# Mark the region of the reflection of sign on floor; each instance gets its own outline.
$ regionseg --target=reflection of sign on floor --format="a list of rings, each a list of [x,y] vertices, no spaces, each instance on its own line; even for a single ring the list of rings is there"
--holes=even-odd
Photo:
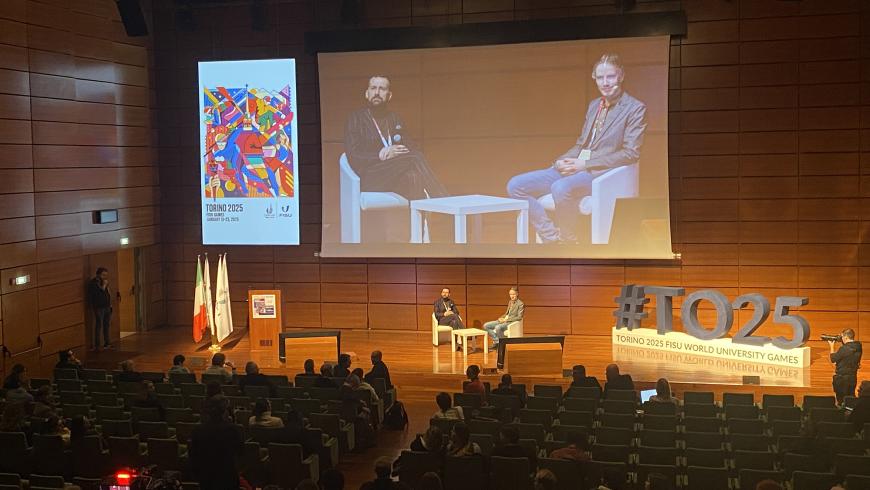
[[[760,346],[733,343],[730,338],[702,340],[682,332],[671,331],[661,335],[655,329],[643,328],[631,330],[612,328],[612,340],[614,345],[626,345],[650,348],[704,356],[715,356],[721,358],[799,368],[809,367],[810,361],[810,347],[783,349],[770,344]]]
[[[618,344],[614,343],[612,347],[613,361],[619,364],[623,371],[635,374],[646,372],[651,373],[650,379],[664,375],[671,383],[708,383],[741,384],[743,376],[759,376],[761,385],[802,387],[810,385],[810,369],[790,367],[710,356]]]

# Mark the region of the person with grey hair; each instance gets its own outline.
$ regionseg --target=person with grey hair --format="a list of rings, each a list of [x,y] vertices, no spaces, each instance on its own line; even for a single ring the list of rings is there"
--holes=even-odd
[[[346,123],[344,137],[344,147],[348,162],[359,177],[361,191],[394,192],[410,200],[447,196],[447,191],[431,169],[416,143],[410,138],[407,128],[399,116],[387,108],[393,96],[391,82],[386,76],[377,75],[371,77],[364,92],[366,106],[350,114]]]
[[[625,68],[619,56],[615,54],[604,54],[593,66],[591,75],[601,95],[589,102],[582,130],[574,146],[553,161],[550,167],[525,173],[511,178],[507,186],[508,195],[513,198],[526,200],[529,204],[530,220],[543,243],[576,242],[580,200],[591,194],[592,182],[594,178],[614,168],[638,163],[646,125],[646,105],[627,93],[623,87]],[[555,204],[555,222],[551,219],[538,198],[551,193]]]

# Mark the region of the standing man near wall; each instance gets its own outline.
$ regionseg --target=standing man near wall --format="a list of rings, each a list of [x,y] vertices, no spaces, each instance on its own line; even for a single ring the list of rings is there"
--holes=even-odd
[[[103,267],[99,267],[96,271],[96,275],[88,284],[87,294],[88,302],[94,314],[94,326],[93,349],[100,350],[100,336],[102,331],[103,341],[102,347],[107,349],[111,347],[109,336],[109,328],[112,312],[110,291],[108,285],[108,270]]]

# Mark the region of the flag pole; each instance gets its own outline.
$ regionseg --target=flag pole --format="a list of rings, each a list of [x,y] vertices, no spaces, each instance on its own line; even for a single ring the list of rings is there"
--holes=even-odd
[[[216,353],[221,352],[221,347],[217,341],[216,326],[213,319],[213,311],[209,311],[207,312],[210,330],[210,338],[211,344],[209,347],[209,352]],[[206,251],[205,255],[207,260],[208,253]],[[209,278],[210,280],[210,273]]]

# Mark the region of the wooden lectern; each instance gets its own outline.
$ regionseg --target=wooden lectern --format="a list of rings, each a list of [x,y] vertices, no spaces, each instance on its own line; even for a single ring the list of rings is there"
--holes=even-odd
[[[281,308],[281,290],[248,290],[248,320],[251,351],[274,351],[278,344],[278,336],[282,331]]]

